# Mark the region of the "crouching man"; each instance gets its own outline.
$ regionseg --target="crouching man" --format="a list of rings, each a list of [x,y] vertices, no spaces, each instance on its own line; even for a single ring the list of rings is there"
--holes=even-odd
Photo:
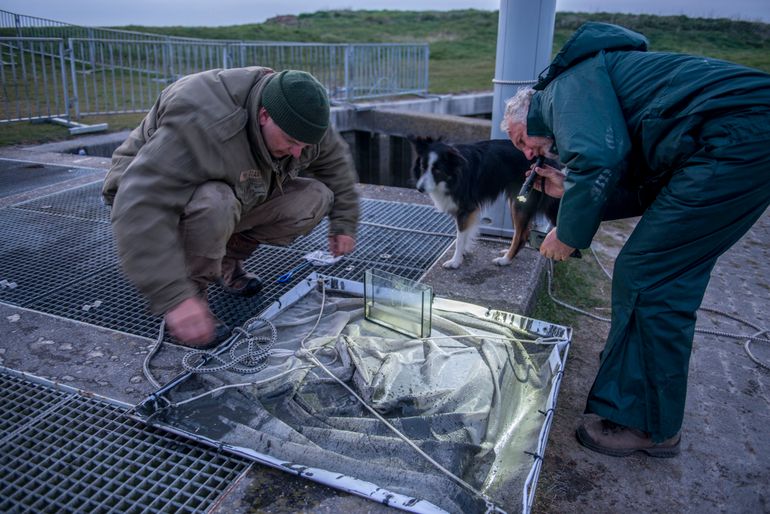
[[[165,316],[167,328],[180,343],[193,348],[210,348],[227,338],[230,329],[210,312],[205,291],[210,283],[217,280],[228,293],[244,296],[256,295],[263,287],[259,277],[244,270],[243,263],[261,243],[288,245],[298,236],[309,233],[327,214],[330,220],[329,251],[336,256],[353,252],[359,213],[356,176],[348,146],[330,125],[329,102],[325,88],[308,73],[292,70],[276,73],[262,66],[225,70],[212,70],[184,77],[165,89],[144,119],[115,152],[102,192],[105,202],[112,207],[112,224],[124,273],[148,299],[152,313]]]

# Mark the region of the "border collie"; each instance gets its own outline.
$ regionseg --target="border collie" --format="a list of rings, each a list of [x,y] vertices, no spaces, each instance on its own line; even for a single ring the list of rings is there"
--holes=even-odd
[[[456,222],[457,236],[454,254],[451,259],[443,263],[443,268],[456,269],[462,264],[464,254],[468,253],[478,232],[479,216],[482,207],[495,201],[504,192],[510,207],[514,232],[510,246],[501,257],[494,258],[493,263],[502,266],[510,264],[529,237],[530,222],[537,212],[543,212],[555,226],[559,200],[532,189],[526,202],[518,201],[516,197],[532,164],[509,140],[487,140],[469,144],[448,144],[429,137],[417,137],[409,136],[409,140],[417,155],[413,170],[417,189],[430,196],[436,208],[453,216]]]

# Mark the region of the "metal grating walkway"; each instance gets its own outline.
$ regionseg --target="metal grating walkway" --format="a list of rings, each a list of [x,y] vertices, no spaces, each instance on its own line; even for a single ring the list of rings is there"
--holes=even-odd
[[[72,392],[64,391],[0,372],[0,512],[71,513],[187,513],[202,512],[209,508],[234,480],[249,467],[248,463],[159,430],[152,429],[126,416],[123,408]]]
[[[144,298],[121,274],[113,241],[108,209],[100,202],[101,181],[0,209],[0,301],[148,338],[156,338],[160,319],[149,315]],[[326,220],[307,236],[299,238],[289,247],[262,246],[244,263],[247,269],[260,275],[266,285],[262,294],[252,299],[236,298],[226,294],[217,285],[209,288],[209,298],[212,310],[230,326],[238,326],[263,309],[313,271],[362,282],[365,269],[374,267],[412,279],[419,279],[453,241],[455,231],[453,219],[429,206],[364,199],[356,251],[332,266],[324,268],[304,267],[287,283],[277,283],[276,278],[304,262],[304,255],[315,250],[326,249],[328,226]]]

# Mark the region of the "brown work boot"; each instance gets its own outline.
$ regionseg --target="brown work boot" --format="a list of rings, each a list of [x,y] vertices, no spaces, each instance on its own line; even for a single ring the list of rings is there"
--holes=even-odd
[[[247,272],[243,267],[243,261],[227,256],[223,258],[221,267],[222,271],[222,277],[219,282],[225,292],[238,296],[250,297],[259,293],[262,289],[262,282],[257,275]]]
[[[663,458],[674,457],[680,453],[680,447],[681,435],[679,434],[660,443],[654,443],[649,435],[636,429],[623,426],[608,420],[593,417],[577,429],[576,434],[578,441],[584,446],[594,451],[612,456],[621,457],[628,456],[638,451],[645,453],[650,456]]]

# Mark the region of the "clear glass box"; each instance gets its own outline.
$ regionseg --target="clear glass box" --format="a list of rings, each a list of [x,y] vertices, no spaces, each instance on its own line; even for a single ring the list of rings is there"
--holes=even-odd
[[[364,287],[365,305],[365,319],[387,327],[406,335],[421,338],[429,336],[431,331],[431,323],[433,292],[430,286],[396,275],[377,269],[367,269],[365,273]]]

